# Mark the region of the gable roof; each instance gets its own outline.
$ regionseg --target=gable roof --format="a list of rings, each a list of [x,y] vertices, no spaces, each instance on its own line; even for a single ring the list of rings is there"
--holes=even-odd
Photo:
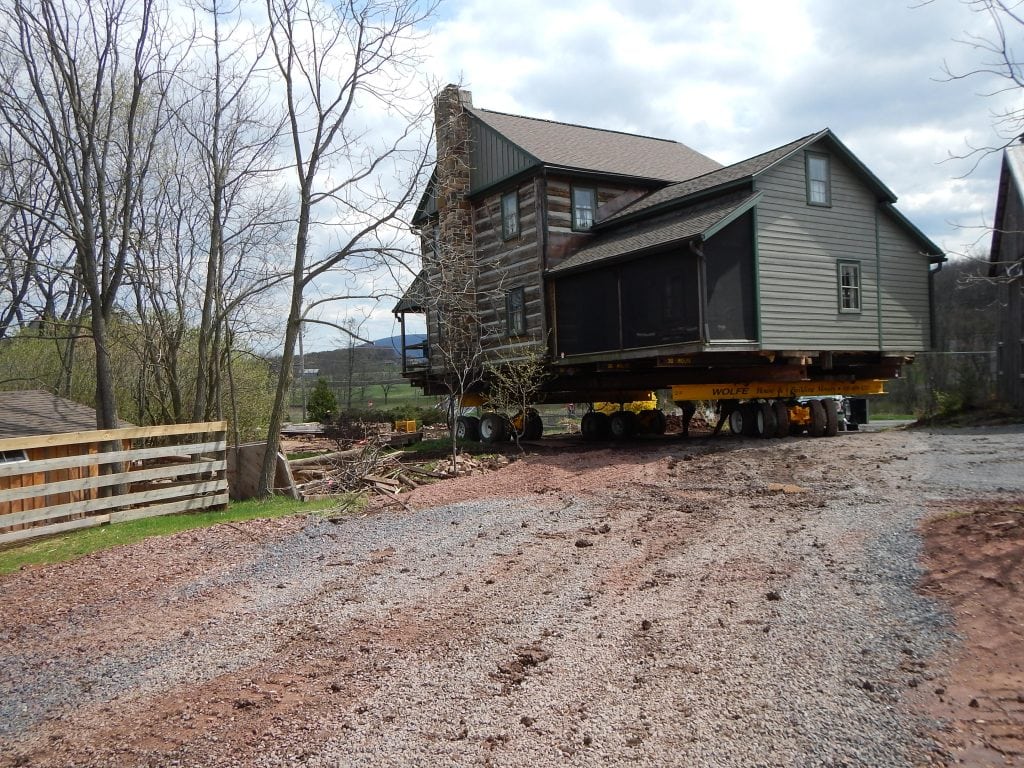
[[[93,408],[56,396],[42,390],[0,391],[0,439],[93,430],[97,429],[96,412]],[[133,426],[123,420],[119,426]]]
[[[760,192],[733,194],[696,205],[682,213],[668,217],[661,217],[621,231],[610,232],[582,248],[547,272],[559,275],[591,267],[596,264],[636,256],[667,245],[692,240],[706,240],[756,205],[761,196]]]
[[[615,223],[655,209],[671,206],[675,203],[702,192],[752,180],[754,176],[774,165],[826,133],[828,129],[802,137],[787,144],[761,154],[689,180],[667,186],[644,197],[610,217],[598,223],[596,228]]]
[[[734,187],[751,185],[758,176],[806,148],[821,142],[827,143],[829,149],[843,159],[875,193],[881,207],[893,216],[897,223],[905,229],[932,258],[932,262],[944,260],[941,249],[894,207],[897,198],[894,193],[855,156],[829,129],[825,128],[758,155],[692,179],[670,185],[646,195],[594,226],[596,232],[621,226],[631,221],[655,215],[659,212],[695,204],[711,195],[718,195]]]
[[[534,159],[537,164],[561,169],[592,172],[664,181],[681,181],[722,167],[719,163],[683,144],[676,141],[498,112],[467,106],[469,113]]]
[[[999,183],[990,250],[990,258],[989,277],[997,277],[1000,273],[999,267],[1003,259],[1002,248],[1003,233],[1006,229],[1005,217],[1009,194],[1014,194],[1019,202],[1024,204],[1024,144],[1016,143],[1004,148]]]

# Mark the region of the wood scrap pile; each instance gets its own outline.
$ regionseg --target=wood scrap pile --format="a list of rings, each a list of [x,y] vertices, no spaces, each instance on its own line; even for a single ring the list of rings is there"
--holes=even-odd
[[[464,454],[458,454],[454,464],[450,456],[440,462],[436,471],[439,477],[450,477],[468,475],[485,471],[492,468],[494,461],[504,459],[504,457],[493,457],[490,462],[486,462],[472,456]],[[505,459],[503,463],[508,463]]]
[[[304,499],[313,499],[342,493],[369,490],[392,499],[401,491],[410,490],[429,480],[441,478],[441,474],[426,470],[413,464],[405,464],[400,459],[401,453],[390,451],[380,444],[372,442],[363,446],[293,461],[291,465],[297,488]]]
[[[390,450],[386,444],[372,442],[362,446],[291,461],[290,464],[297,490],[303,499],[309,500],[347,493],[368,491],[387,502],[406,506],[398,497],[401,493],[440,479],[481,473],[507,464],[509,460],[503,456],[474,457],[461,453],[453,463],[450,456],[427,465],[411,462],[402,452]]]
[[[336,423],[324,426],[324,435],[333,440],[340,446],[344,446],[367,441],[379,440],[385,436],[389,436],[393,431],[390,423],[365,422],[361,420],[341,419]]]

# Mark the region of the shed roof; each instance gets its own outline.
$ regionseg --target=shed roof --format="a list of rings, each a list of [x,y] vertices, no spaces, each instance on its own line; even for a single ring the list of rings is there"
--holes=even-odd
[[[721,164],[677,141],[657,138],[475,108],[467,107],[469,113],[535,158],[539,164],[570,170],[586,171],[666,181],[681,181],[720,168]]]
[[[698,239],[707,239],[754,206],[760,198],[760,193],[742,193],[729,195],[694,206],[689,210],[679,214],[643,222],[638,226],[603,236],[578,251],[550,270],[550,274],[562,274],[590,267],[596,264],[645,253],[669,244]]]
[[[410,313],[420,313],[425,312],[428,295],[427,287],[427,280],[425,270],[421,270],[416,276],[392,310],[393,314]]]
[[[93,408],[56,396],[42,390],[0,391],[0,439],[93,430],[97,429],[96,412]],[[119,426],[133,426],[123,420]]]

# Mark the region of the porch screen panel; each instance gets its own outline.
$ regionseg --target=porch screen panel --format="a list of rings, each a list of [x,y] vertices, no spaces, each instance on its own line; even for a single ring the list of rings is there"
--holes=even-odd
[[[676,251],[625,263],[620,268],[623,323],[623,348],[639,348],[700,340],[698,263],[696,257],[689,253]]]
[[[598,270],[559,279],[556,285],[557,346],[559,354],[572,355],[619,349],[618,316],[618,292],[615,272],[610,270]]]
[[[753,236],[752,213],[747,213],[718,233],[705,244],[707,289],[708,295],[706,318],[710,340],[757,340],[754,277]]]

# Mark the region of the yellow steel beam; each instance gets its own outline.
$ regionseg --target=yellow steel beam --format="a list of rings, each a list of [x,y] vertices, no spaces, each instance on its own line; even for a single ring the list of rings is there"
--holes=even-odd
[[[709,384],[675,385],[671,388],[673,401],[735,399],[739,400],[760,399],[777,399],[834,395],[860,396],[865,395],[884,394],[885,380],[872,379],[853,381],[752,382],[728,384]]]

